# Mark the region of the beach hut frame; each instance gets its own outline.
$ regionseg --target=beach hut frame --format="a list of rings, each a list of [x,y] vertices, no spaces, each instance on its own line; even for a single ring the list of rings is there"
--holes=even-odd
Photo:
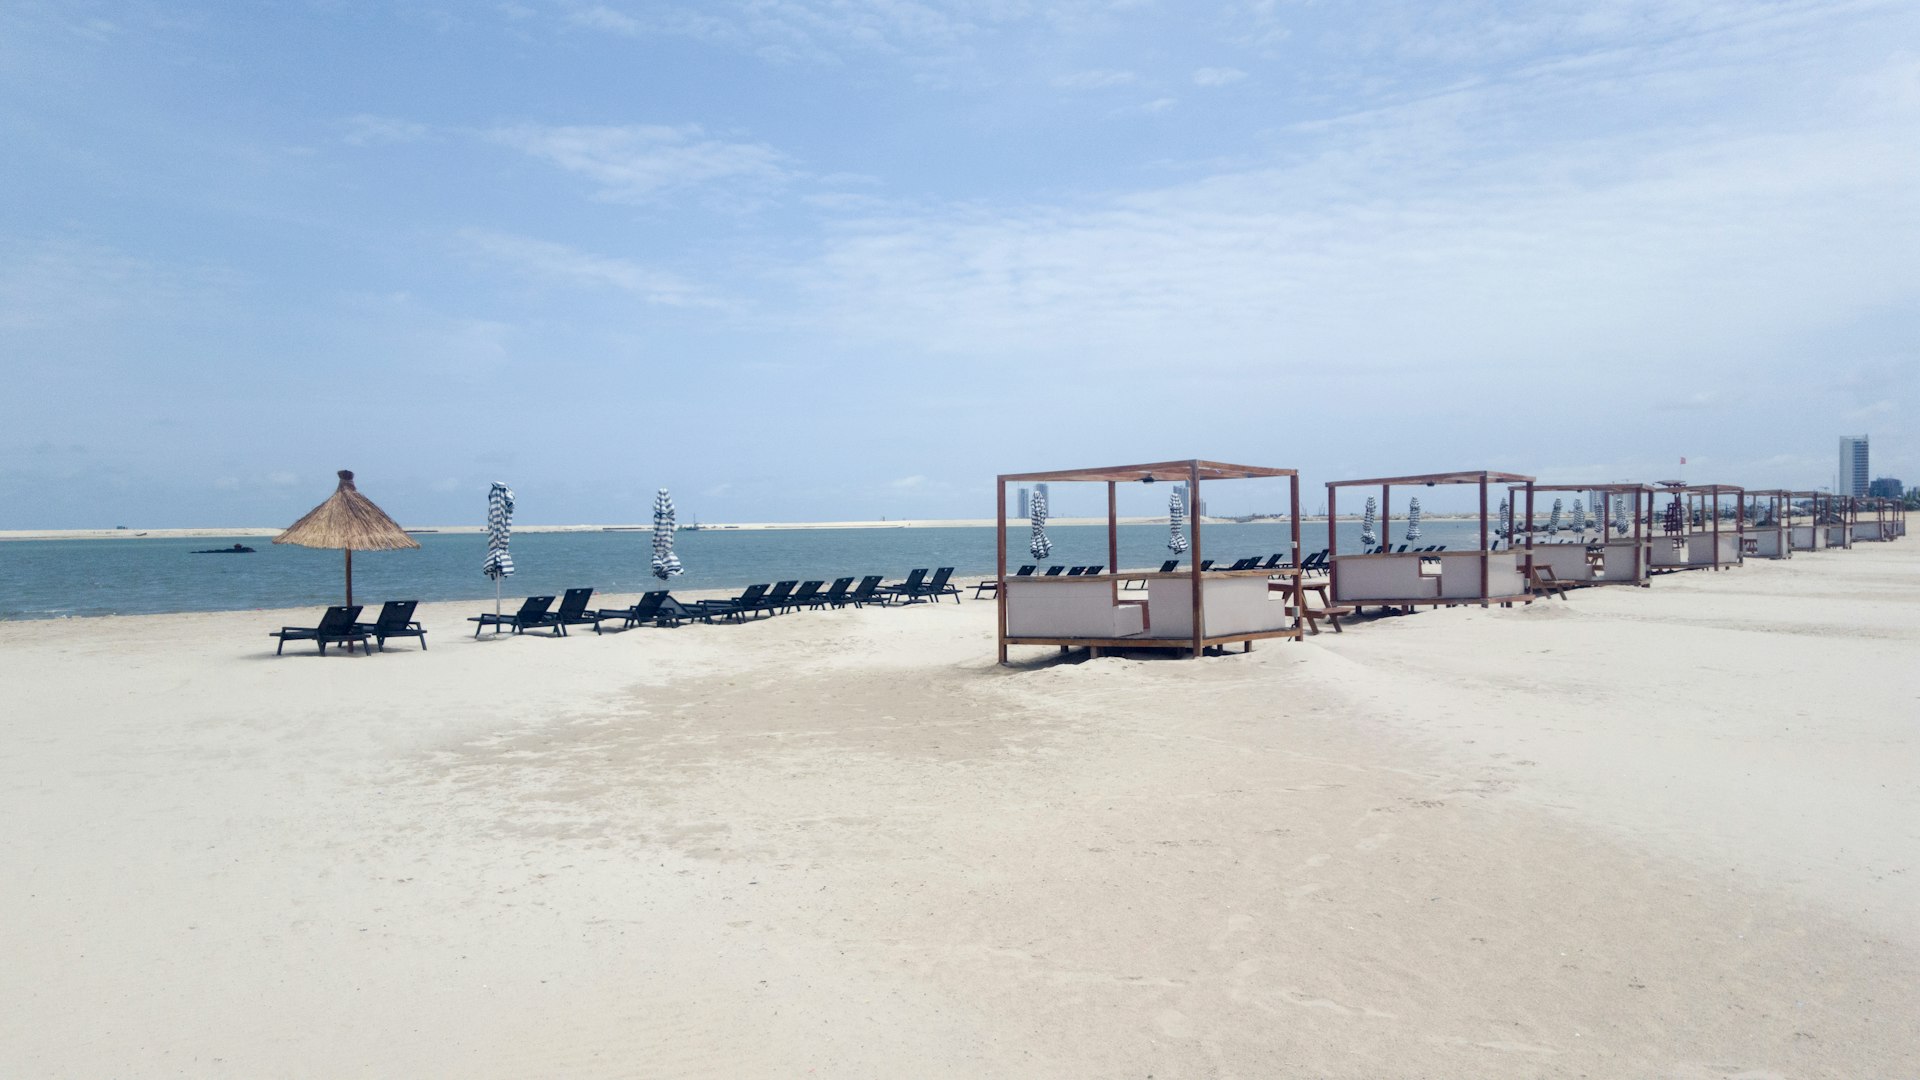
[[[998,659],[1007,664],[1010,645],[1085,647],[1094,657],[1109,649],[1167,649],[1184,651],[1196,658],[1209,649],[1239,642],[1249,652],[1254,641],[1278,638],[1301,639],[1300,536],[1299,484],[1297,470],[1191,459],[1152,463],[998,475],[996,486],[997,516],[997,577],[1009,583],[1007,554],[1008,486],[1017,484],[1086,482],[1107,484],[1108,573],[1070,578],[1037,576],[1017,579],[1020,588],[1083,588],[1088,581],[1108,582],[1114,607],[1144,604],[1137,600],[1121,600],[1119,591],[1122,580],[1187,580],[1192,634],[1185,638],[1155,638],[1142,635],[1099,637],[1068,635],[1015,636],[1009,633],[1009,603],[1013,588],[998,589]],[[1202,571],[1201,482],[1256,478],[1285,478],[1289,481],[1290,566],[1272,570]],[[1187,483],[1190,541],[1188,569],[1169,573],[1122,573],[1119,568],[1117,491],[1120,483],[1183,482]],[[1224,579],[1285,577],[1285,582],[1269,582],[1269,590],[1286,592],[1291,623],[1283,628],[1207,635],[1205,582]]]
[[[1846,533],[1841,544],[1835,545],[1833,541],[1834,525],[1829,522],[1841,515],[1836,496],[1829,491],[1788,491],[1790,513],[1797,502],[1809,503],[1810,519],[1808,524],[1791,523],[1789,530],[1789,547],[1795,551],[1816,551],[1835,546],[1845,547],[1850,545],[1850,529],[1842,529]]]
[[[1376,604],[1384,607],[1451,606],[1477,603],[1483,607],[1532,599],[1525,583],[1531,579],[1531,563],[1525,550],[1510,544],[1508,552],[1493,551],[1495,525],[1489,499],[1493,485],[1507,484],[1524,498],[1524,510],[1513,515],[1516,522],[1533,520],[1535,477],[1489,470],[1465,471],[1337,481],[1327,483],[1328,545],[1332,598],[1335,603]],[[1391,489],[1395,486],[1434,486],[1444,484],[1478,485],[1478,549],[1429,553],[1338,554],[1338,495],[1340,488],[1379,488],[1382,537],[1390,535]],[[1342,561],[1349,566],[1348,579],[1355,577],[1360,568],[1375,560],[1410,560],[1414,571],[1398,575],[1406,581],[1420,580],[1420,587],[1406,589],[1407,595],[1376,595],[1384,590],[1375,588],[1343,590]],[[1468,560],[1478,563],[1477,588],[1466,590],[1449,588],[1445,565]],[[1437,560],[1443,568],[1438,580],[1420,572],[1421,561]],[[1510,559],[1516,564],[1510,569],[1504,564]],[[1495,563],[1502,564],[1496,576]]]
[[[1653,567],[1655,573],[1709,568],[1716,571],[1741,566],[1745,520],[1745,489],[1737,486],[1717,484],[1689,485],[1681,481],[1662,481],[1657,486],[1656,496],[1678,496],[1683,504],[1682,531],[1677,537],[1667,538],[1664,533],[1654,538],[1655,557]],[[1727,499],[1732,499],[1735,510],[1731,532],[1734,542],[1730,547],[1722,543],[1722,538],[1728,531],[1724,526],[1720,512]],[[1694,559],[1690,539],[1703,534],[1712,536],[1710,559]],[[1659,545],[1669,539],[1673,541],[1670,551],[1687,551],[1687,557],[1678,561],[1662,561]],[[1700,516],[1700,526],[1693,525],[1693,516]]]
[[[1628,577],[1569,577],[1556,573],[1556,580],[1563,584],[1588,585],[1610,585],[1625,584],[1649,586],[1650,576],[1654,490],[1650,485],[1635,483],[1587,484],[1541,484],[1536,482],[1530,486],[1533,493],[1591,493],[1602,501],[1594,509],[1596,521],[1603,536],[1598,545],[1602,548],[1631,546],[1632,555]],[[1626,538],[1614,539],[1608,517],[1614,497],[1627,498],[1630,504],[1628,516],[1631,531]],[[1524,529],[1526,555],[1529,567],[1535,563],[1535,527],[1530,503]],[[1517,506],[1521,495],[1520,488],[1509,489],[1510,504]],[[1516,516],[1516,538],[1521,534]]]
[[[1849,500],[1851,514],[1847,532],[1851,540],[1863,540],[1872,542],[1889,541],[1904,533],[1904,505],[1901,501],[1884,497],[1867,497],[1857,496]]]
[[[1791,535],[1792,527],[1791,521],[1793,492],[1782,489],[1745,489],[1742,501],[1742,515],[1750,503],[1757,501],[1766,504],[1767,510],[1761,519],[1747,522],[1743,527],[1742,552],[1756,558],[1779,559],[1790,558],[1792,553]],[[1772,521],[1771,525],[1761,525],[1759,520]]]

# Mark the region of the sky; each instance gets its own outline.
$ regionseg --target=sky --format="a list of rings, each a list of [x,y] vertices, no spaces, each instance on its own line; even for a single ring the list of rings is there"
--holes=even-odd
[[[644,521],[657,486],[705,522],[991,516],[995,474],[1198,457],[1301,469],[1310,510],[1333,479],[1488,467],[1563,482],[1671,479],[1804,489],[1833,484],[1839,435],[1870,434],[1874,472],[1920,483],[1920,6],[1907,1],[1584,0],[1328,3],[1282,0],[818,0],[166,3],[9,0],[0,19],[0,529],[285,524],[329,493],[336,468],[408,524],[480,524],[490,480],[516,488],[521,523]],[[1206,492],[1213,512],[1275,509],[1269,487]],[[1165,489],[1127,490],[1122,511],[1152,513]]]

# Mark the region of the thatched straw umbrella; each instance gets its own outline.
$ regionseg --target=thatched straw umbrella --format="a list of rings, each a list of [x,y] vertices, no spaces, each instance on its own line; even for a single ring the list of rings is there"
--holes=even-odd
[[[356,489],[351,471],[339,470],[339,486],[334,494],[275,538],[272,543],[345,550],[346,606],[352,606],[352,554],[354,550],[371,551],[420,548],[418,542],[404,532],[391,518]]]

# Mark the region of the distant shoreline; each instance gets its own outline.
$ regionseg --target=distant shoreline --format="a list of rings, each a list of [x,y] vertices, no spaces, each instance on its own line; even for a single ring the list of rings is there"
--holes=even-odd
[[[281,533],[282,527],[235,527],[0,530],[0,542],[11,541],[103,539],[225,539],[270,538]],[[682,523],[680,531],[732,532],[741,531],[788,531],[834,529],[969,528],[993,528],[994,519],[903,519],[868,521],[718,523]],[[624,524],[514,525],[515,534],[614,532],[651,532],[651,523]],[[486,532],[483,525],[409,526],[408,532],[420,535],[477,535]],[[1047,523],[1056,526],[1082,526],[1105,525],[1105,517],[1055,517]],[[1140,517],[1120,517],[1120,525],[1165,525],[1166,516]],[[1425,521],[1475,520],[1477,515],[1455,514],[1424,514]],[[1325,516],[1302,515],[1301,525],[1326,524]],[[1207,517],[1202,522],[1208,525],[1236,524],[1231,519]],[[1286,518],[1265,518],[1255,524],[1285,524]],[[1026,518],[1009,518],[1009,526],[1025,527]],[[1341,521],[1360,521],[1360,515],[1339,515]],[[1405,518],[1394,518],[1396,525]]]

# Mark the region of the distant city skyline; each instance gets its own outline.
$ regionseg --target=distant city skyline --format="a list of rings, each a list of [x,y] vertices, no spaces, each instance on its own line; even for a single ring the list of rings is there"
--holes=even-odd
[[[955,0],[718,0],[695,9],[619,0],[532,0],[480,5],[167,5],[101,0],[0,8],[0,529],[286,524],[327,495],[340,468],[402,521],[477,524],[491,480],[512,485],[525,523],[645,522],[656,487],[703,521],[992,517],[996,474],[1197,456],[1301,469],[1308,508],[1331,479],[1487,467],[1565,482],[1666,479],[1682,454],[1698,480],[1804,489],[1834,484],[1834,432],[1872,429],[1876,470],[1920,473],[1920,286],[1910,268],[1920,244],[1920,5],[1879,0],[1845,3],[1622,0],[1590,9],[1523,4],[971,4]],[[1285,499],[1256,485],[1203,488],[1215,516],[1270,511]],[[1096,498],[1055,485],[1056,513],[1104,513]],[[1165,492],[1126,491],[1123,513],[1164,513]]]

